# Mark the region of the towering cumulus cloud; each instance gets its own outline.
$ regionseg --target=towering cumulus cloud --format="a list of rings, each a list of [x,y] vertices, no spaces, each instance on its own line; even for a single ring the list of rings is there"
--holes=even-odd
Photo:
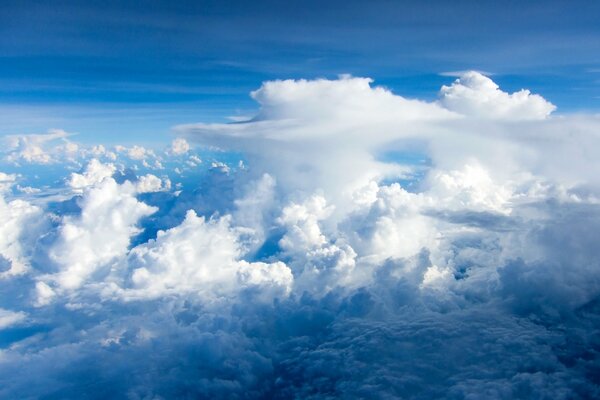
[[[507,94],[487,76],[469,71],[440,90],[438,99],[430,102],[404,98],[363,78],[345,76],[335,79],[268,81],[250,95],[261,106],[255,118],[230,124],[188,124],[173,128],[178,137],[163,149],[79,146],[68,154],[47,144],[64,137],[17,139],[5,157],[5,163],[56,163],[59,158],[80,172],[69,172],[52,187],[27,188],[24,174],[0,174],[0,291],[0,398],[95,398],[160,399],[193,398],[294,399],[366,398],[371,399],[588,399],[600,397],[600,252],[596,241],[600,226],[600,119],[595,115],[554,116],[555,105],[526,89]]]
[[[244,123],[221,125],[200,124],[178,127],[181,131],[191,133],[196,140],[229,149],[243,152],[257,170],[275,174],[279,186],[288,193],[297,190],[310,192],[318,188],[327,190],[329,196],[349,195],[354,185],[360,185],[389,176],[396,176],[403,171],[400,166],[385,163],[374,157],[374,152],[400,138],[405,138],[420,133],[426,124],[458,117],[457,115],[435,104],[401,98],[383,88],[372,88],[370,79],[345,77],[338,80],[293,81],[292,80],[268,82],[251,95],[262,106],[258,114],[253,120]]]
[[[544,119],[557,108],[539,95],[531,94],[529,90],[524,89],[511,94],[503,92],[491,79],[479,73],[471,71],[464,74],[451,85],[442,87],[440,93],[440,104],[444,107],[459,113],[476,117],[491,118],[505,118],[509,120],[527,120]]]

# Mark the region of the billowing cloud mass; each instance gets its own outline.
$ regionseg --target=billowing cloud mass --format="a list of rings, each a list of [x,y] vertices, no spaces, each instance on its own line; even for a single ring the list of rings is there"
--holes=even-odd
[[[172,154],[177,155],[185,154],[186,153],[190,150],[190,146],[188,142],[183,138],[177,138],[172,141],[171,145],[171,149]]]
[[[16,199],[9,201],[5,200],[4,195],[14,183],[16,176],[11,174],[0,173],[0,219],[2,223],[0,227],[0,277],[7,277],[13,275],[18,275],[26,272],[28,265],[26,258],[26,253],[31,250],[26,246],[36,239],[30,236],[35,235],[36,227],[39,223],[39,219],[42,213],[42,210],[26,201],[20,199]]]
[[[132,289],[123,291],[124,296],[160,297],[172,293],[178,295],[189,293],[206,297],[207,304],[213,297],[228,296],[232,292],[243,290],[247,285],[272,286],[281,289],[281,294],[286,294],[290,289],[292,275],[289,269],[283,263],[267,264],[261,262],[251,263],[241,260],[237,234],[230,229],[228,217],[207,222],[190,209],[181,225],[165,231],[159,231],[156,239],[135,248],[129,254],[126,281]]]
[[[531,94],[529,90],[524,89],[511,94],[504,92],[489,78],[479,73],[471,71],[463,74],[450,86],[443,86],[440,91],[440,104],[446,108],[464,115],[485,118],[495,118],[513,120],[529,120],[544,119],[557,108],[539,95]]]
[[[62,163],[71,167],[51,187],[14,172],[0,174],[0,291],[0,398],[91,398],[164,399],[184,398],[315,399],[351,398],[400,399],[588,399],[600,397],[600,256],[596,234],[600,229],[600,120],[594,115],[552,115],[555,105],[526,89],[509,94],[481,73],[467,72],[441,89],[437,100],[429,102],[404,98],[363,78],[271,81],[251,94],[261,107],[254,119],[230,124],[193,124],[174,127],[178,138],[161,150],[142,146],[80,147]],[[5,160],[11,168],[27,158],[11,151]],[[48,147],[54,163],[59,153]]]

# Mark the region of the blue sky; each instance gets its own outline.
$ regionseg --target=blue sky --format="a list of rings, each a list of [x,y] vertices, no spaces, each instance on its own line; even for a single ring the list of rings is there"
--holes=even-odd
[[[571,400],[600,399],[600,251],[597,238],[600,227],[600,2],[470,1],[330,1],[62,2],[0,1],[0,399],[407,399],[538,399]]]
[[[144,138],[149,141],[162,140],[173,125],[201,121],[222,121],[229,116],[252,114],[257,106],[247,95],[264,81],[283,78],[335,77],[343,73],[370,77],[406,97],[434,99],[440,86],[452,80],[441,73],[473,69],[493,74],[495,81],[510,92],[526,87],[552,101],[562,112],[597,111],[600,106],[600,3],[593,1],[496,2],[488,1],[371,1],[290,2],[258,1],[130,2],[126,1],[78,2],[3,1],[0,16],[0,115],[3,121],[0,134],[20,134],[44,131],[50,126],[81,134],[79,140],[100,135],[107,141]]]

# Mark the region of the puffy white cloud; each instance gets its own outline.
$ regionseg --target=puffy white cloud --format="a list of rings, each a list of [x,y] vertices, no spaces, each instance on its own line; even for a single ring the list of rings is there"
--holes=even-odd
[[[141,231],[136,226],[140,219],[154,213],[157,209],[137,200],[135,196],[137,192],[135,185],[128,181],[120,185],[113,179],[106,177],[98,183],[86,190],[80,201],[81,214],[76,216],[65,216],[59,229],[57,241],[52,246],[49,252],[50,259],[57,265],[57,272],[41,278],[47,285],[54,286],[59,290],[74,290],[81,286],[89,276],[97,272],[100,267],[109,268],[111,262],[127,254],[130,238]]]
[[[4,137],[8,148],[4,150],[6,162],[17,163],[22,162],[40,164],[47,164],[57,161],[57,157],[61,158],[65,156],[72,158],[78,152],[78,146],[66,139],[70,134],[62,130],[56,129],[52,129],[46,134],[16,135]],[[60,144],[55,144],[58,140]]]
[[[479,118],[496,118],[512,120],[529,120],[544,119],[557,108],[538,94],[533,94],[528,90],[524,89],[511,94],[501,91],[496,83],[489,78],[475,71],[466,71],[449,86],[443,86],[440,91],[440,104],[446,108],[464,115]]]
[[[172,141],[170,149],[170,152],[175,155],[179,155],[187,153],[190,149],[190,146],[188,142],[183,138],[177,138]]]
[[[189,210],[182,224],[166,231],[159,231],[156,239],[136,247],[131,251],[128,258],[127,289],[120,294],[127,298],[154,298],[171,294],[194,293],[210,300],[216,297],[226,297],[248,286],[261,286],[261,291],[266,292],[273,289],[283,294],[289,292],[293,279],[290,271],[281,261],[271,264],[261,263],[249,263],[240,259],[242,255],[236,232],[230,228],[229,218],[208,221]]]
[[[435,196],[437,202],[436,206],[460,210],[468,209],[471,210],[490,211],[504,213],[510,213],[510,200],[513,194],[511,189],[508,184],[503,185],[495,183],[489,173],[489,171],[477,164],[466,164],[461,170],[443,171],[431,171],[429,178],[430,191],[431,195]]]
[[[94,185],[103,181],[104,179],[112,177],[116,170],[116,168],[112,163],[104,164],[96,159],[91,159],[82,174],[76,173],[72,173],[68,182],[73,191],[81,193],[84,189]]]
[[[136,145],[129,149],[127,153],[131,159],[136,160],[143,160],[146,156],[148,152],[144,147]]]
[[[285,233],[278,243],[284,256],[291,258],[290,265],[295,271],[297,277],[299,290],[317,291],[318,293],[325,294],[333,287],[349,285],[352,278],[351,274],[355,266],[357,253],[341,239],[333,243],[323,234],[319,222],[328,218],[333,210],[333,206],[327,206],[326,200],[321,196],[313,196],[301,204],[293,203],[283,208],[282,213],[278,221],[285,229]]]
[[[25,273],[28,267],[27,253],[31,253],[31,249],[23,244],[31,245],[37,231],[37,227],[40,222],[42,212],[40,208],[20,199],[15,199],[7,202],[4,196],[8,190],[15,182],[16,176],[11,174],[0,173],[0,275],[0,279]],[[27,237],[22,238],[23,235]]]
[[[105,146],[101,144],[95,145],[89,148],[83,148],[81,153],[85,156],[90,156],[94,158],[99,158],[104,157],[108,160],[112,161],[116,161],[117,155],[115,152],[107,150]]]
[[[443,117],[450,117],[449,113],[433,104],[404,98],[396,95],[382,87],[371,87],[371,78],[365,78],[346,76],[342,76],[337,80],[318,79],[314,80],[294,80],[272,81],[264,83],[262,87],[252,93],[252,97],[262,106],[256,120],[301,119],[305,121],[324,120],[334,120],[338,122],[347,118],[346,127],[358,122],[367,122],[371,123],[379,118],[389,121],[432,119]],[[304,136],[327,136],[339,133],[335,131],[328,132],[320,132],[304,133]],[[280,135],[289,140],[293,140],[294,136],[287,132],[267,132],[269,136]],[[377,131],[375,135],[379,137],[391,134]],[[361,136],[367,134],[354,131],[354,135]]]
[[[176,131],[192,140],[211,146],[244,152],[255,174],[269,173],[273,175],[284,193],[312,193],[320,189],[336,206],[335,214],[339,216],[351,209],[354,202],[350,197],[370,182],[392,177],[408,177],[419,168],[409,162],[402,162],[402,154],[421,152],[430,157],[432,163],[442,170],[459,170],[466,164],[479,165],[492,172],[493,177],[505,181],[523,171],[562,179],[566,175],[576,176],[582,170],[568,163],[566,159],[584,151],[583,142],[596,142],[592,130],[600,125],[594,120],[580,122],[575,119],[545,119],[555,107],[538,95],[523,91],[512,94],[501,91],[491,79],[477,72],[465,72],[453,85],[442,87],[439,100],[430,103],[406,99],[384,88],[373,86],[371,79],[346,77],[335,80],[292,80],[267,82],[251,95],[262,106],[256,117],[246,123],[226,124],[201,124],[178,126]],[[564,160],[556,160],[562,169],[558,170],[543,158],[550,150],[563,154]],[[575,142],[560,136],[559,130],[568,131],[581,138]],[[391,161],[381,161],[386,153],[392,154]],[[586,162],[596,163],[593,157],[586,157]],[[568,147],[569,151],[559,150],[560,146]],[[396,163],[393,154],[400,154]]]
[[[165,183],[166,186],[163,186],[162,180],[154,175],[150,174],[146,174],[138,178],[136,182],[136,188],[138,193],[144,193],[157,192],[163,189],[169,187],[170,183]]]
[[[455,264],[444,254],[454,251],[452,242],[468,231],[478,235],[487,228],[508,230],[515,220],[509,218],[517,205],[541,199],[531,197],[537,186],[544,185],[569,191],[584,182],[591,185],[596,179],[591,172],[600,167],[592,156],[584,155],[588,168],[579,163],[582,153],[598,144],[594,130],[600,124],[592,117],[546,118],[556,107],[539,96],[523,91],[511,94],[501,91],[493,81],[479,72],[465,72],[450,86],[443,86],[438,101],[430,103],[407,100],[383,88],[373,87],[370,79],[345,77],[335,80],[294,80],[267,82],[251,95],[262,106],[257,116],[248,122],[230,125],[201,124],[178,127],[178,131],[201,143],[244,152],[254,173],[272,173],[285,200],[291,200],[296,204],[286,209],[287,213],[301,209],[300,203],[318,191],[333,206],[330,217],[312,217],[284,223],[285,233],[278,243],[280,250],[289,255],[290,248],[297,251],[289,266],[308,265],[300,253],[308,254],[310,247],[328,246],[343,237],[361,262],[373,265],[387,260],[413,256],[425,248],[430,249],[444,276]],[[386,151],[423,152],[430,158],[433,166],[416,189],[423,193],[411,193],[398,185],[377,185],[384,178],[402,178],[415,171],[416,165],[401,166],[393,162],[382,163],[377,157]],[[462,257],[471,252],[474,257],[475,250],[461,249]],[[561,136],[561,131],[569,133],[574,140]],[[329,234],[324,235],[320,225],[325,225]],[[494,256],[484,263],[501,261]],[[550,159],[546,158],[549,153],[558,155]],[[336,232],[336,224],[340,222],[340,231]],[[530,215],[516,215],[526,219]]]
[[[301,251],[307,247],[318,246],[322,245],[326,243],[326,239],[322,234],[317,221],[324,219],[330,215],[334,208],[326,205],[326,200],[321,196],[314,196],[302,204],[291,204],[283,209],[280,219],[280,223],[288,227],[286,235],[281,239],[279,244],[283,249],[292,251],[299,250]]]
[[[353,247],[357,250],[364,260],[373,263],[379,263],[389,258],[404,258],[413,256],[421,251],[423,247],[435,248],[439,234],[432,220],[422,212],[428,205],[432,205],[434,200],[420,194],[409,193],[398,184],[392,184],[388,186],[378,187],[374,201],[370,204],[365,204],[357,210],[344,222],[343,227]]]
[[[103,181],[104,179],[113,177],[117,169],[115,165],[111,163],[103,163],[93,157],[88,163],[85,169],[82,173],[72,173],[67,183],[70,188],[76,193],[82,193],[85,189],[93,186]],[[145,193],[156,192],[161,190],[170,188],[170,181],[167,179],[163,180],[155,175],[147,174],[136,178],[134,182],[137,193]]]
[[[381,87],[371,87],[371,79],[363,78],[343,77],[338,80],[291,80],[267,82],[251,95],[262,105],[259,114],[250,122],[234,124],[201,124],[181,126],[176,129],[190,139],[221,148],[243,152],[255,171],[271,173],[284,191],[290,193],[297,189],[310,192],[320,188],[328,195],[336,198],[336,203],[347,198],[352,189],[369,181],[407,170],[397,165],[378,161],[375,154],[397,138],[413,136],[421,131],[421,121],[439,121],[458,117],[434,103],[427,103],[398,96]]]
[[[0,254],[3,259],[7,261],[8,265],[3,267],[0,273],[0,277],[17,274],[24,273],[28,263],[25,258],[24,252],[29,249],[23,249],[20,238],[25,231],[25,227],[35,224],[37,219],[41,216],[41,211],[38,207],[34,206],[23,200],[14,200],[7,203],[4,199],[0,198],[0,219],[2,223],[0,227]]]

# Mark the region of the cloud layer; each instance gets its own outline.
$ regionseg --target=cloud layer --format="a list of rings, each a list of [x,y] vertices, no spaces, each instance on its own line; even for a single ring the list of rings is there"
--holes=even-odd
[[[35,186],[36,179],[19,172],[0,174],[0,289],[4,295],[0,303],[0,398],[91,398],[165,399],[176,398],[405,398],[582,399],[599,397],[600,258],[594,234],[600,229],[600,189],[598,157],[600,122],[594,115],[553,116],[553,104],[526,90],[506,94],[489,77],[469,71],[441,90],[438,101],[427,102],[403,98],[362,78],[265,82],[252,96],[261,107],[255,118],[235,124],[198,124],[175,127],[178,137],[166,148],[79,146],[68,155],[47,144],[67,136],[29,137],[4,155],[7,169],[39,163],[64,166],[59,184]]]

